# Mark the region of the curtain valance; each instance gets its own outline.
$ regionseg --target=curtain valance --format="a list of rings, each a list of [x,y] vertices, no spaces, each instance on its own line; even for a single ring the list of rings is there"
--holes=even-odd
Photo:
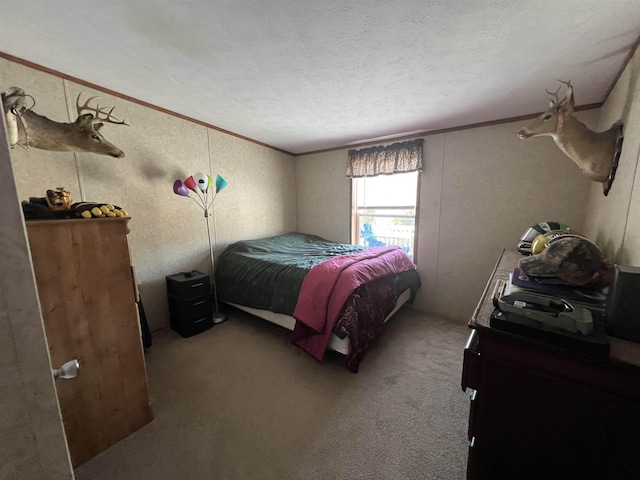
[[[423,153],[423,138],[410,141],[396,143],[386,146],[378,146],[365,148],[358,150],[353,149],[348,151],[347,171],[346,176],[350,178],[371,176],[416,171],[422,171]]]

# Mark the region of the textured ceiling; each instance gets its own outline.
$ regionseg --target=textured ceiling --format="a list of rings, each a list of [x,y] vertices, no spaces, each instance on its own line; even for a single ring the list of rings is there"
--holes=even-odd
[[[601,103],[640,32],[640,0],[484,0],[455,2],[442,0],[252,0],[184,1],[160,0],[99,2],[83,0],[56,2],[25,0],[5,3],[0,18],[0,51],[292,153],[301,153],[416,132],[424,132],[542,112],[548,103],[545,89],[556,90],[558,79],[572,79],[577,105]]]

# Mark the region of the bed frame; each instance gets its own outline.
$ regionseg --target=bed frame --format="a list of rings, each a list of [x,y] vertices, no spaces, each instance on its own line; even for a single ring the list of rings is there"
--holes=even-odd
[[[224,302],[234,307],[275,324],[293,331],[296,322],[295,317],[279,313],[275,313],[268,310],[253,308],[229,302]],[[344,355],[348,354],[350,346],[349,337],[342,339],[332,333],[328,347]],[[395,307],[385,319],[385,323],[410,299],[411,289],[407,289],[399,296]]]

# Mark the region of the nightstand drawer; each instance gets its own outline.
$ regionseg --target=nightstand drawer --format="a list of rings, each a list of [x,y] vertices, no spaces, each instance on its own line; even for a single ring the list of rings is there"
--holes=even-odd
[[[208,293],[206,295],[186,300],[178,299],[173,297],[169,297],[169,303],[170,315],[173,317],[185,318],[210,313],[213,308],[212,296]]]
[[[171,317],[171,328],[183,337],[189,337],[200,333],[214,326],[213,325],[212,310],[206,313],[192,317],[182,318]]]
[[[166,276],[166,282],[168,295],[179,300],[184,300],[196,298],[210,293],[210,280],[209,275],[196,271],[182,272],[172,275]]]

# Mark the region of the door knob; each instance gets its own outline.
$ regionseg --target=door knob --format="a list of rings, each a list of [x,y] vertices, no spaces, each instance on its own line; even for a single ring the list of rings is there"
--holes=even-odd
[[[77,376],[80,365],[78,359],[74,359],[63,364],[60,368],[52,370],[54,378],[60,378],[69,379],[74,378]]]

